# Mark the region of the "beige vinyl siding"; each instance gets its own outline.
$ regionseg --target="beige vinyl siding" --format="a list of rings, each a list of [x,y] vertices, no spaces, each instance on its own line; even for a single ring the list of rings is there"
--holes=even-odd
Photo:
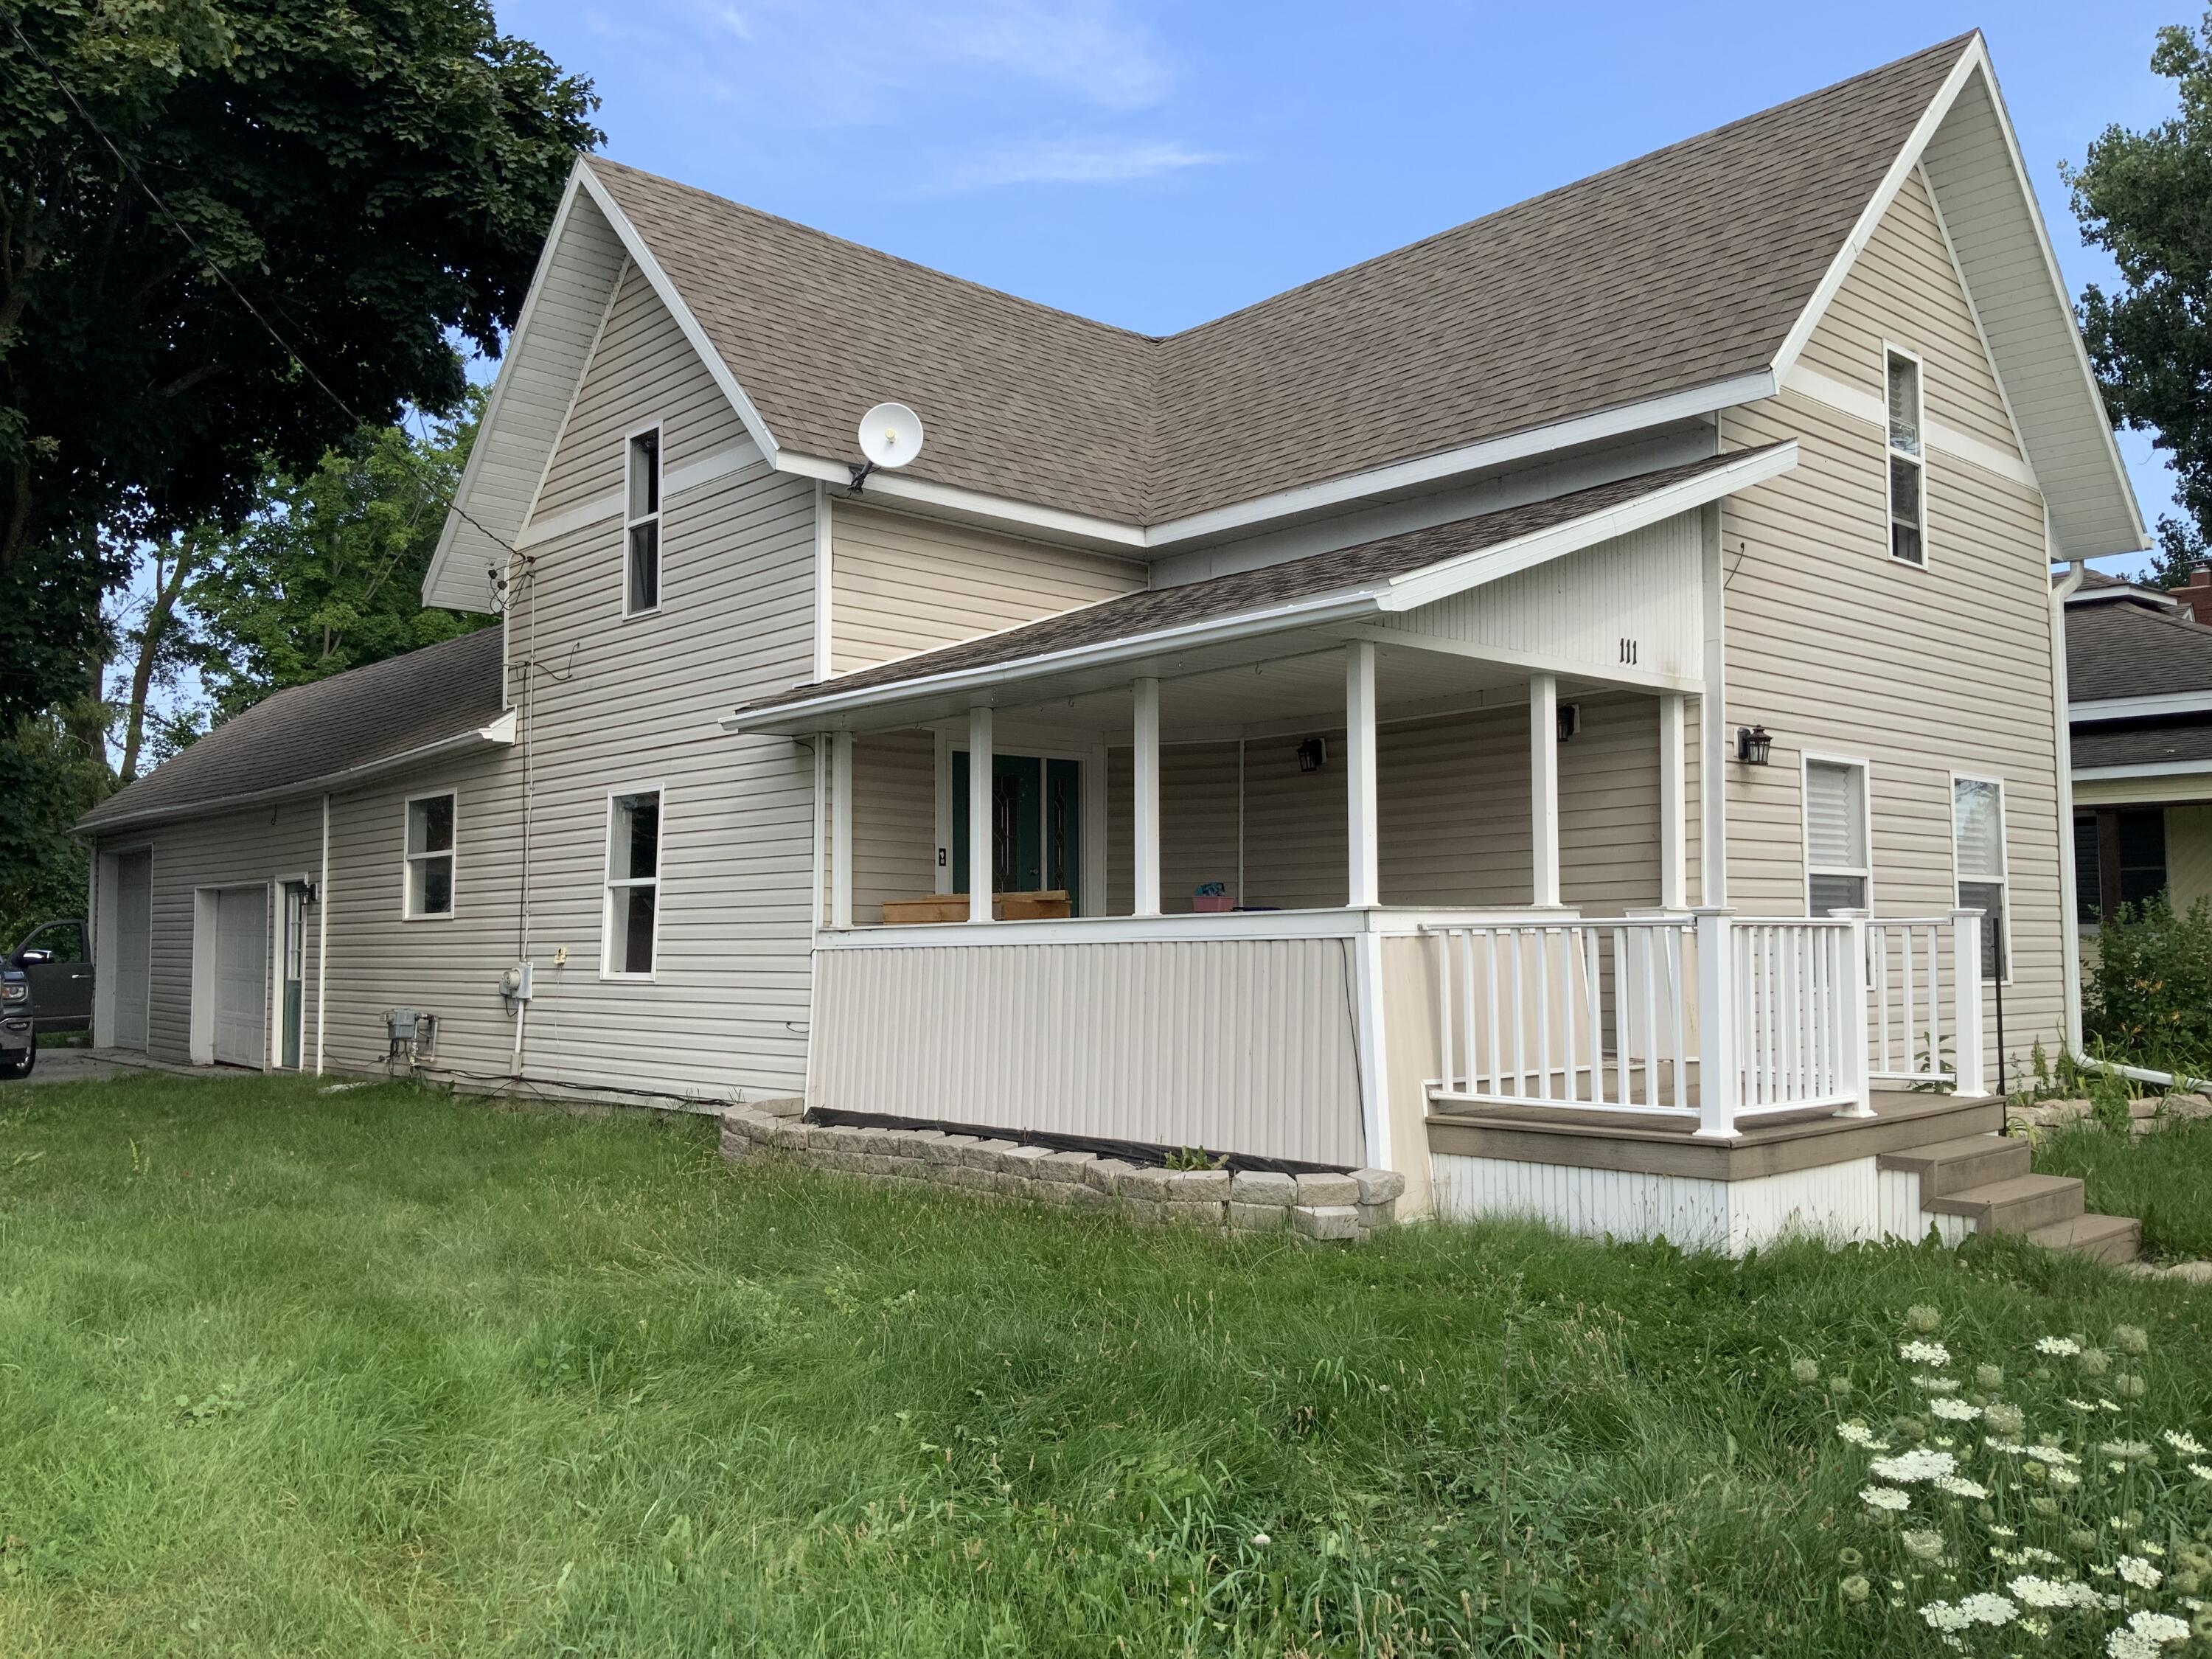
[[[1532,892],[1528,735],[1525,705],[1382,726],[1378,741],[1381,898],[1385,904],[1461,906],[1526,904]],[[1657,719],[1656,700],[1631,694],[1582,696],[1583,732],[1560,749],[1562,898],[1595,915],[1659,902]],[[1327,769],[1307,775],[1297,768],[1297,736],[1252,738],[1243,746],[1244,903],[1291,908],[1336,907],[1346,901],[1347,867],[1343,731],[1316,729],[1329,746]],[[1162,759],[1163,909],[1183,911],[1198,881],[1223,879],[1237,895],[1237,744],[1168,744]],[[1115,914],[1127,914],[1132,899],[1130,750],[1109,750],[1109,897]]]
[[[861,736],[855,740],[854,760],[854,921],[862,926],[879,921],[884,900],[928,896],[935,884],[935,736],[921,731]]]
[[[943,521],[839,501],[832,502],[831,622],[835,672],[842,672],[978,636],[1145,587],[1144,566],[1101,554],[1030,543]]]
[[[149,1057],[175,1063],[191,1063],[195,893],[203,889],[266,885],[316,876],[320,857],[320,802],[306,801],[259,806],[217,816],[113,832],[98,843],[103,855],[146,848],[151,851],[148,1033]],[[306,1061],[312,1066],[313,1027],[314,922],[310,910],[305,1018]],[[282,1004],[275,971],[282,966],[275,927],[270,935],[270,984],[264,1032],[274,1036]],[[100,907],[113,905],[112,860],[103,856]],[[281,896],[271,894],[270,915],[281,924]]]
[[[1871,763],[1873,902],[1881,915],[1941,915],[1954,905],[1950,774],[1954,769],[2004,780],[2014,981],[2006,997],[2007,1045],[2015,1054],[2057,1041],[2062,1013],[2057,821],[2046,559],[2041,502],[2033,490],[1934,449],[1927,457],[1928,565],[1917,569],[1888,556],[1883,433],[1878,426],[1793,391],[1723,416],[1723,444],[1732,450],[1795,436],[1802,447],[1798,469],[1724,503],[1722,533],[1728,614],[1728,724],[1763,723],[1775,738],[1771,766],[1729,768],[1729,901],[1741,914],[1802,914],[1806,907],[1801,761],[1808,750]],[[1831,375],[1878,388],[1883,337],[1924,353],[1929,416],[1996,442],[2004,416],[1954,274],[1927,259],[1928,213],[1915,184],[1899,200],[1807,352]]]
[[[2198,902],[2212,900],[2212,807],[2202,805],[2177,805],[2166,808],[2165,824],[2169,897],[2175,911],[2184,913]]]

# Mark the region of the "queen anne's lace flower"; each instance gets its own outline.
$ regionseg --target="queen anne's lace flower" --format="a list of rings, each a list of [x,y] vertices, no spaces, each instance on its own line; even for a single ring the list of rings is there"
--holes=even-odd
[[[1890,1457],[1875,1459],[1869,1466],[1869,1473],[1881,1480],[1902,1485],[1933,1480],[1956,1473],[1957,1459],[1949,1452],[1917,1449]]]
[[[2139,1588],[2148,1589],[2155,1589],[2164,1576],[2150,1561],[2142,1556],[2126,1555],[2119,1558],[2116,1565],[2118,1574],[2124,1581]]]
[[[2193,1462],[2188,1465],[2190,1474],[2200,1480],[2212,1482],[2212,1466]]]
[[[2002,1402],[1993,1402],[1984,1409],[1984,1418],[1990,1426],[2002,1435],[2013,1436],[2023,1432],[2026,1425],[2025,1413],[2018,1406]]]
[[[2188,1623],[2170,1615],[2144,1609],[2132,1614],[2126,1626],[2108,1634],[2106,1650],[2115,1659],[2141,1659],[2141,1656],[2155,1655],[2160,1647],[2189,1640],[2191,1632]]]
[[[2186,1431],[2164,1431],[2161,1438],[2176,1451],[2185,1455],[2203,1455],[2207,1449]]]
[[[1931,1415],[1951,1421],[1969,1421],[1982,1416],[1981,1409],[1963,1401],[1945,1397],[1939,1397],[1929,1401],[1929,1409]]]
[[[1873,1431],[1863,1423],[1855,1419],[1838,1424],[1836,1430],[1838,1437],[1849,1443],[1863,1447],[1869,1445],[1874,1440]]]
[[[1860,1492],[1861,1498],[1872,1508],[1893,1513],[1901,1512],[1910,1507],[1910,1493],[1895,1487],[1869,1486]]]
[[[1950,1352],[1942,1343],[1916,1340],[1902,1344],[1899,1351],[1901,1358],[1909,1363],[1934,1366],[1947,1365],[1950,1360]]]
[[[2038,1340],[2034,1346],[2038,1352],[2046,1355],[2057,1357],[2072,1357],[2081,1352],[2081,1344],[2070,1337],[2047,1336]]]
[[[1940,1490],[1950,1495],[1976,1501],[1985,1499],[1989,1495],[1987,1489],[1972,1480],[1957,1475],[1938,1477],[1934,1484]]]
[[[2012,1594],[2028,1607],[2048,1609],[2099,1607],[2102,1601],[2094,1588],[2075,1580],[2054,1580],[2025,1574],[2011,1580],[2008,1586]]]
[[[1932,1561],[1942,1559],[1944,1550],[1944,1540],[1942,1534],[1931,1530],[1916,1529],[1901,1533],[1899,1540],[1907,1552],[1917,1559]]]
[[[1966,1595],[1955,1603],[1939,1601],[1924,1605],[1919,1611],[1927,1624],[1938,1631],[1956,1632],[1979,1624],[2000,1628],[2018,1616],[2018,1606],[2003,1597],[1986,1592]]]
[[[2115,1327],[2112,1334],[2112,1343],[2114,1347],[2130,1354],[2141,1355],[2148,1352],[2149,1342],[2148,1333],[2141,1327],[2124,1324]]]
[[[2100,1443],[2100,1449],[2109,1457],[2127,1461],[2137,1461],[2152,1456],[2154,1448],[2147,1443],[2133,1440],[2120,1440]]]
[[[1931,1394],[1946,1395],[1957,1393],[1960,1386],[1959,1380],[1930,1374],[1916,1373],[1911,1380],[1916,1386]]]

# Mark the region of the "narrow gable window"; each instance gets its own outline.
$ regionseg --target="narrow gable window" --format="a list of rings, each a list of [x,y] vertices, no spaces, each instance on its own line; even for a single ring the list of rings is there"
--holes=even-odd
[[[404,855],[404,916],[412,919],[450,916],[453,912],[455,861],[455,794],[447,793],[410,799],[406,805]]]
[[[653,971],[657,929],[661,793],[656,789],[613,796],[611,802],[604,927],[603,970],[611,976],[647,977]]]
[[[1868,909],[1870,872],[1866,806],[1866,770],[1862,765],[1809,759],[1805,763],[1805,806],[1808,914],[1823,916],[1836,910]]]
[[[1996,780],[1955,776],[1953,782],[1954,813],[1954,861],[1959,908],[1984,912],[1981,975],[1984,981],[2008,980],[2007,874],[2002,784]]]
[[[660,432],[656,427],[631,435],[628,441],[626,498],[626,614],[635,615],[656,610],[659,599],[661,496]]]
[[[1925,510],[1923,396],[1919,362],[1892,348],[1886,355],[1887,426],[1888,509],[1890,550],[1894,559],[1917,566],[1925,565]]]

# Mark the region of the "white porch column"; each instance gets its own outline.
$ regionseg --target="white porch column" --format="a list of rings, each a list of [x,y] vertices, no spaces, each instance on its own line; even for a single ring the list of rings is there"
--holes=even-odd
[[[1984,1052],[1983,929],[1987,921],[1981,911],[1954,908],[1952,912],[1952,970],[1955,1004],[1954,1027],[1955,1093],[1961,1097],[1983,1095],[1988,1091]],[[1941,1008],[1936,986],[1927,991],[1931,1002]],[[1930,1056],[1929,1066],[1941,1069],[1940,1050]]]
[[[1703,607],[1703,691],[1700,700],[1700,906],[1722,907],[1728,904],[1727,876],[1726,775],[1732,744],[1725,703],[1725,605],[1719,512],[1717,504],[1702,508],[1701,596]]]
[[[969,713],[969,909],[968,920],[970,923],[991,921],[994,873],[993,710],[988,707],[975,707]]]
[[[1133,682],[1133,915],[1152,917],[1161,914],[1159,774],[1160,752],[1159,690],[1158,678],[1142,677]]]
[[[1732,913],[1723,908],[1700,906],[1694,913],[1697,919],[1698,1049],[1698,1126],[1695,1138],[1726,1139],[1736,1137],[1735,1115],[1741,1084],[1739,1060]]]
[[[1532,903],[1538,906],[1558,906],[1560,902],[1560,866],[1559,861],[1557,684],[1555,676],[1540,673],[1529,679],[1529,727],[1531,768]]]
[[[1348,905],[1354,908],[1379,904],[1379,878],[1375,647],[1371,641],[1354,641],[1346,646],[1346,790],[1348,823]]]
[[[831,889],[829,924],[833,928],[850,928],[853,925],[853,858],[854,837],[852,799],[854,738],[849,732],[841,732],[832,735],[830,756],[831,822],[830,838]]]
[[[1660,907],[1668,911],[1680,911],[1686,906],[1686,699],[1680,694],[1662,695],[1658,705],[1660,845]]]

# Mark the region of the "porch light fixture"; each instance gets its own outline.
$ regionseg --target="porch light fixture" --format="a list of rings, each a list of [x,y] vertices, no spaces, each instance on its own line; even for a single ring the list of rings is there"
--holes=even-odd
[[[1326,743],[1324,738],[1316,737],[1303,741],[1297,747],[1296,752],[1299,769],[1302,773],[1317,773],[1324,769],[1326,760]]]
[[[1565,743],[1579,734],[1581,724],[1579,704],[1575,703],[1561,703],[1557,706],[1556,714],[1558,742]]]
[[[1746,764],[1762,767],[1769,764],[1772,738],[1763,726],[1755,725],[1747,728],[1739,728],[1736,733],[1736,759]]]

